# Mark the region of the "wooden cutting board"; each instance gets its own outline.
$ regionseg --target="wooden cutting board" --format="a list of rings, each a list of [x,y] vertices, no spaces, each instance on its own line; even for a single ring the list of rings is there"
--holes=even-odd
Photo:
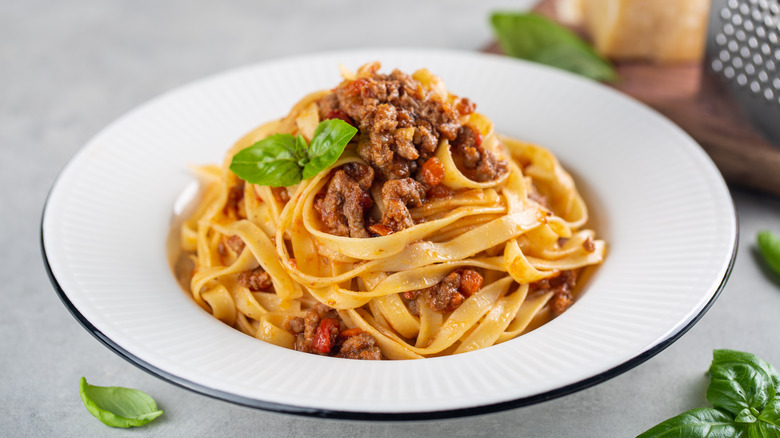
[[[619,62],[614,64],[621,79],[611,86],[631,96],[655,109],[677,124],[699,143],[709,155],[729,184],[757,190],[775,195],[780,195],[780,147],[774,145],[764,138],[743,113],[717,78],[707,73],[700,63],[662,66],[644,62]],[[535,10],[551,18],[556,19],[553,0],[543,0]],[[500,49],[496,43],[484,49],[489,52],[500,53]]]

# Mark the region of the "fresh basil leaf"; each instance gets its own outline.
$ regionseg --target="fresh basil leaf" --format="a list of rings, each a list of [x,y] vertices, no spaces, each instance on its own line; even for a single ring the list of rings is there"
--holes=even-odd
[[[780,275],[780,237],[770,231],[765,230],[758,233],[757,238],[759,251],[767,265],[777,274]]]
[[[696,408],[671,418],[640,434],[637,438],[648,438],[665,437],[669,438],[688,437],[729,438],[745,437],[745,426],[734,423],[731,415],[717,409],[709,408]]]
[[[746,409],[753,408],[760,412],[769,401],[775,397],[776,391],[776,369],[753,354],[730,350],[715,350],[713,354],[713,361],[709,371],[711,379],[707,392],[707,399],[714,407],[723,409],[734,415],[738,415]]]
[[[769,402],[758,416],[757,421],[749,426],[748,431],[748,436],[752,438],[754,437],[761,438],[780,437],[780,397],[776,397]]]
[[[88,411],[107,426],[124,428],[144,425],[163,414],[163,410],[158,410],[156,403],[149,395],[139,390],[120,387],[105,387],[90,385],[82,376],[79,388],[81,398]]]
[[[756,416],[760,413],[754,408],[745,408],[735,417],[734,421],[737,423],[754,423],[756,420]]]
[[[283,187],[294,185],[301,181],[301,169],[308,161],[304,141],[289,134],[275,134],[257,142],[251,146],[240,151],[234,155],[229,169],[240,178],[250,183],[266,186]]]
[[[501,48],[507,55],[545,64],[601,81],[614,81],[618,79],[617,74],[611,64],[603,58],[585,41],[569,30],[540,15],[532,13],[506,13],[498,12],[491,15],[491,22]]]
[[[299,158],[297,164],[301,169],[309,162],[308,146],[304,137],[299,134],[296,138],[296,150],[299,154]]]
[[[302,175],[303,179],[310,178],[331,165],[338,160],[346,146],[358,131],[355,127],[339,119],[328,119],[319,123],[315,130],[311,141],[308,148],[308,154],[309,160],[303,168]]]

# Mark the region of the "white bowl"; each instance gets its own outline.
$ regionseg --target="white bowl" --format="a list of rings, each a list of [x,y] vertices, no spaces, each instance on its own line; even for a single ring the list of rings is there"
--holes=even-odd
[[[491,55],[435,50],[380,49],[319,54],[259,64],[221,74],[174,90],[132,111],[100,132],[68,163],[51,190],[42,218],[42,249],[52,283],[69,310],[93,334],[115,352],[157,376],[200,393],[249,406],[281,412],[328,417],[372,419],[425,419],[477,414],[545,401],[602,382],[647,360],[685,333],[714,301],[730,273],[736,248],[736,216],[728,190],[712,162],[689,136],[654,111],[598,83],[538,65]],[[188,164],[219,163],[233,142],[259,123],[285,115],[293,104],[310,91],[334,87],[340,80],[338,63],[351,68],[379,59],[385,72],[397,68],[410,72],[424,66],[443,79],[452,93],[471,98],[501,133],[543,145],[555,153],[585,193],[598,234],[608,242],[608,255],[575,304],[563,315],[527,335],[487,349],[455,356],[409,361],[354,361],[309,355],[266,344],[226,326],[201,310],[175,282],[166,257],[166,243],[175,200],[194,179]]]

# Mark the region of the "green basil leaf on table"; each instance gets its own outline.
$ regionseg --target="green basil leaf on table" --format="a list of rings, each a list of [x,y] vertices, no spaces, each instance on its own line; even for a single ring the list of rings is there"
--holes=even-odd
[[[711,380],[706,395],[713,408],[704,408],[694,409],[667,420],[641,434],[638,438],[665,437],[699,437],[710,438],[721,437],[776,438],[780,437],[780,373],[770,364],[750,353],[722,349],[713,351],[713,361],[708,372]]]
[[[303,168],[302,173],[302,178],[307,179],[312,177],[322,170],[327,168],[338,160],[350,140],[354,137],[358,130],[353,126],[340,119],[329,119],[321,122],[315,130],[308,148],[308,154],[309,160]]]
[[[766,438],[771,437],[780,437],[780,397],[776,397],[769,402],[758,416],[757,421],[749,426],[748,431],[748,437],[754,437]]]
[[[769,231],[764,230],[759,232],[757,238],[759,251],[767,264],[776,274],[780,275],[780,236],[777,235]]]
[[[617,80],[618,76],[611,64],[603,58],[584,40],[569,30],[540,15],[532,13],[516,13],[498,12],[491,15],[491,22],[500,46],[507,55],[540,63],[563,69],[595,80],[611,82]]]
[[[639,435],[637,438],[653,438],[692,437],[725,438],[746,437],[744,425],[735,424],[732,416],[722,411],[712,408],[696,408],[688,411],[667,420]]]
[[[161,415],[163,411],[158,409],[154,399],[142,391],[130,388],[116,387],[106,387],[90,385],[83,376],[80,382],[79,390],[81,398],[88,411],[102,422],[108,426],[125,428],[145,425]]]
[[[775,397],[777,390],[777,371],[770,365],[753,354],[730,350],[715,350],[713,354],[713,361],[709,371],[711,381],[707,391],[707,399],[714,407],[724,409],[732,414],[746,419],[751,409],[756,411],[751,413],[756,416],[771,399]]]
[[[756,420],[756,416],[760,413],[754,408],[745,408],[735,417],[734,422],[739,423],[754,423]]]

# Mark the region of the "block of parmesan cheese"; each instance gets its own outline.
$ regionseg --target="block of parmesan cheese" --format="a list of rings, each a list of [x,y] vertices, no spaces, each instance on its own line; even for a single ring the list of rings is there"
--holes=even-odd
[[[697,61],[703,56],[709,14],[710,0],[580,0],[585,27],[592,39],[596,50],[605,56],[614,59],[646,59],[662,63]]]
[[[558,0],[554,3],[556,18],[563,24],[574,26],[582,26],[584,18],[584,7],[583,0]]]

